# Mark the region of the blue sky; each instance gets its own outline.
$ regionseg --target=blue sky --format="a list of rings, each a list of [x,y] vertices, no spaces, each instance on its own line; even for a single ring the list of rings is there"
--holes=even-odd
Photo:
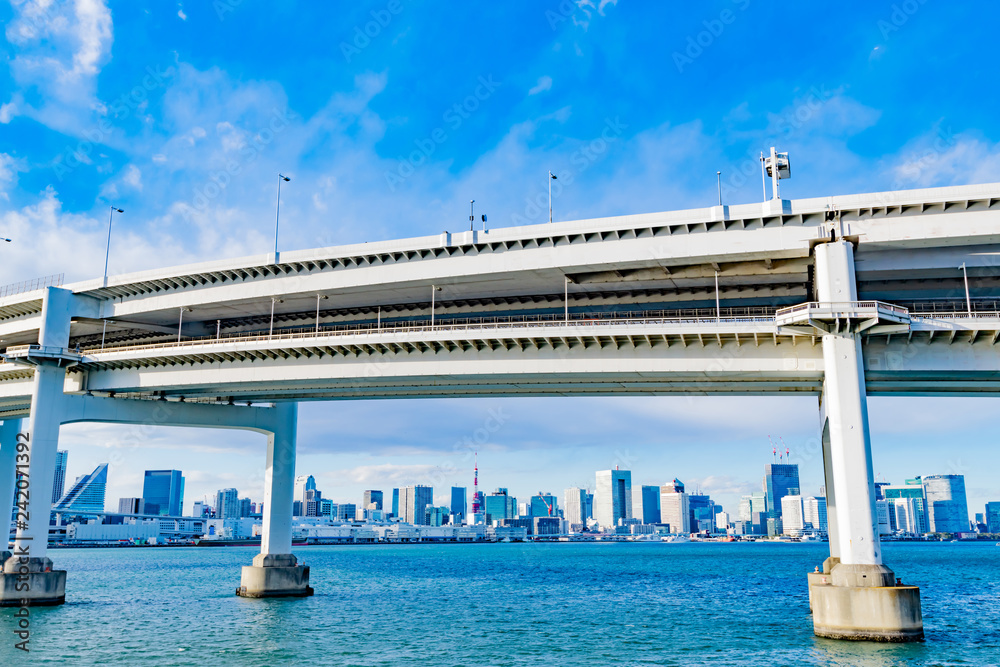
[[[721,169],[727,203],[755,202],[760,195],[756,154],[773,144],[791,153],[794,172],[781,191],[789,198],[1000,180],[994,6],[925,2],[847,2],[836,7],[744,0],[686,5],[609,0],[447,4],[409,2],[325,3],[219,0],[194,3],[14,0],[0,7],[5,36],[0,49],[0,233],[15,240],[1,250],[0,283],[59,273],[74,281],[101,275],[109,203],[126,209],[116,220],[110,260],[111,273],[267,252],[273,242],[274,184],[279,170],[294,179],[282,189],[282,249],[295,249],[462,230],[471,198],[494,227],[543,221],[547,169],[574,180],[554,191],[555,218],[569,219],[710,205],[716,197],[715,171]],[[763,466],[771,457],[767,436],[782,437],[802,466],[804,491],[818,492],[823,467],[808,445],[818,430],[815,399],[584,398],[306,404],[300,411],[300,472],[315,474],[328,497],[358,501],[364,488],[431,482],[437,487],[472,481],[464,439],[477,440],[484,487],[508,486],[517,496],[593,483],[593,471],[617,464],[634,469],[635,483],[659,483],[677,477],[710,492],[734,512],[739,495],[759,487]],[[262,441],[256,436],[172,429],[144,430],[139,448],[125,427],[72,426],[62,430],[72,478],[107,460],[112,463],[107,505],[138,493],[143,468],[178,467],[187,473],[187,502],[231,485],[257,499],[261,494]],[[966,473],[972,512],[1000,495],[995,469],[994,400],[874,399],[870,402],[876,471],[895,483],[915,474]],[[503,426],[482,437],[491,409],[505,415]]]

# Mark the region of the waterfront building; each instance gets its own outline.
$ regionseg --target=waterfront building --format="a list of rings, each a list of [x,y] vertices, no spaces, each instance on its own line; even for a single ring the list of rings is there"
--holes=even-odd
[[[169,516],[180,516],[183,511],[184,478],[180,470],[146,470],[144,476],[142,497],[145,513]]]
[[[303,504],[301,500],[293,500],[292,507],[292,512],[294,517],[300,517],[304,515],[303,508]]]
[[[144,514],[142,498],[129,497],[131,498],[119,498],[118,512],[122,514]]]
[[[215,502],[215,518],[219,519],[240,518],[240,508],[237,488],[228,488],[217,491]]]
[[[715,526],[715,520],[716,508],[715,504],[708,495],[696,494],[688,494],[689,514],[689,524],[692,532],[714,531]]]
[[[362,509],[368,509],[383,510],[383,492],[380,490],[366,490],[363,495]]]
[[[594,516],[593,512],[594,494],[588,491],[586,494],[586,510],[585,515],[586,519],[592,519]]]
[[[252,504],[251,499],[247,497],[239,500],[239,517],[244,518],[251,517],[252,513]]]
[[[723,533],[728,531],[730,520],[730,515],[726,512],[722,511],[722,512],[717,513],[715,517],[716,521],[715,527],[717,532]]]
[[[781,498],[781,513],[782,533],[789,536],[798,537],[802,535],[805,529],[803,498],[801,495],[786,495]]]
[[[992,533],[1000,533],[1000,502],[987,502],[985,506],[985,522],[987,526],[987,532]]]
[[[357,516],[357,506],[352,503],[342,503],[337,505],[337,519],[341,521],[351,522],[356,520]]]
[[[781,518],[781,498],[787,495],[799,495],[800,489],[798,464],[766,464],[763,484],[763,488],[766,498],[768,518]]]
[[[497,488],[495,491],[485,497],[484,508],[487,523],[496,522],[510,518],[515,518],[517,502],[515,498],[509,496],[507,488]]]
[[[433,526],[437,527],[437,526],[447,525],[450,512],[449,507],[445,506],[436,507],[434,506],[428,506],[426,509],[426,519],[424,525]]]
[[[551,516],[555,517],[559,515],[556,495],[540,492],[530,498],[529,516],[534,517],[544,516],[546,517]]]
[[[55,504],[61,499],[64,494],[66,473],[68,457],[68,451],[57,450],[55,474],[53,482],[52,497],[52,503]]]
[[[633,517],[641,520],[641,524],[654,524],[660,521],[660,486],[642,485],[640,492],[636,497],[638,502],[633,509]]]
[[[965,532],[969,530],[969,518],[964,478],[964,475],[936,475],[923,477],[923,484],[926,501],[930,533],[952,533]]]
[[[825,497],[805,497],[803,500],[803,520],[806,528],[816,531],[825,533],[828,532],[828,524],[827,501]]]
[[[461,523],[465,518],[468,512],[467,503],[467,487],[451,487],[451,513],[456,519],[456,523]]]
[[[582,527],[586,525],[586,491],[576,487],[564,490],[564,512],[566,520],[571,527],[577,526]]]
[[[903,485],[890,485],[883,488],[883,492],[887,501],[893,504],[896,499],[913,499],[913,518],[917,527],[913,534],[923,534],[930,531],[927,513],[927,507],[924,488],[920,477],[907,479]],[[896,512],[890,512],[890,527],[892,531],[902,530],[899,525],[894,523]]]
[[[880,535],[886,535],[894,531],[891,526],[890,515],[890,501],[885,499],[875,500],[876,518],[877,527]]]
[[[910,497],[892,498],[886,502],[892,502],[891,511],[891,518],[896,532],[912,535],[918,535],[924,532],[921,527],[920,518],[917,499]]]
[[[426,508],[433,504],[433,488],[421,485],[415,485],[400,489],[400,509],[402,513],[401,517],[403,522],[415,525],[426,525]]]
[[[394,488],[392,492],[392,501],[391,512],[394,517],[400,517],[400,507],[399,502],[400,496],[398,488]]]
[[[337,505],[330,499],[325,498],[321,498],[319,502],[319,516],[332,519],[336,517],[336,509]]]
[[[303,509],[305,509],[307,500],[307,491],[315,491],[317,487],[313,475],[303,475],[295,478],[293,499],[301,502]]]
[[[596,476],[596,484],[594,496],[594,518],[602,528],[611,528],[617,525],[620,520],[633,518],[632,509],[631,472],[626,470],[616,470],[597,471]]]
[[[97,466],[94,471],[89,474],[78,477],[69,490],[60,499],[52,509],[56,512],[65,514],[84,513],[103,513],[104,509],[107,478],[108,464],[104,463]]]
[[[687,534],[691,532],[688,496],[684,490],[684,484],[675,478],[673,481],[660,487],[661,495],[660,500],[661,514],[660,523],[669,524],[672,533]]]
[[[201,518],[205,516],[209,513],[210,507],[205,502],[201,501],[194,501],[192,511],[192,516],[196,518]]]
[[[535,537],[544,536],[557,536],[562,534],[562,519],[554,516],[535,516],[532,520],[532,532]]]

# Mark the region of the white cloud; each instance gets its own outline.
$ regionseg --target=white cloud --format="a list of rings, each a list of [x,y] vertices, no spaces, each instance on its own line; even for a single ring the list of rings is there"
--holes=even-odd
[[[529,95],[534,95],[551,89],[552,85],[552,78],[546,75],[539,78],[535,86],[531,88],[528,92]]]
[[[891,173],[895,178],[893,189],[972,183],[988,183],[1000,181],[1000,145],[969,134],[954,135],[948,130],[936,130],[919,137],[910,143],[895,157],[890,166]]]
[[[178,16],[184,21],[186,21],[188,17],[187,16],[183,10],[184,9],[180,9],[177,13]]]
[[[381,464],[375,465],[360,466],[344,471],[332,471],[322,476],[336,480],[345,478],[355,483],[363,484],[368,483],[401,483],[408,484],[421,483],[433,476],[441,470],[439,466],[420,464],[405,465],[397,464]]]
[[[121,180],[126,184],[139,191],[143,189],[141,174],[140,168],[133,164],[128,166]]]

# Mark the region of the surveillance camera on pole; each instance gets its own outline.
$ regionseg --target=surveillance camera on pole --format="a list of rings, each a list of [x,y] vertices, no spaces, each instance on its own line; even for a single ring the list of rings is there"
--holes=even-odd
[[[790,178],[790,164],[787,152],[781,153],[777,153],[774,147],[770,147],[770,156],[766,157],[761,157],[763,165],[762,172],[762,177],[764,172],[771,178],[772,184],[772,199],[776,200],[780,200],[779,179]]]

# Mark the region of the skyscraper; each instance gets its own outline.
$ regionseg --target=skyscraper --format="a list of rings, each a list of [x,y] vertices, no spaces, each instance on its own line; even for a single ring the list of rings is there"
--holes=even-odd
[[[615,470],[597,471],[594,499],[594,517],[602,528],[611,528],[617,525],[620,519],[632,519],[632,505],[631,472],[626,470]]]
[[[427,518],[426,513],[427,506],[433,505],[433,487],[415,485],[400,489],[400,508],[402,512],[402,521],[416,525],[426,525]]]
[[[314,477],[311,474],[306,476],[297,476],[295,480],[293,500],[302,502],[303,510],[304,510],[308,501],[307,495],[307,491],[315,491],[317,487]]]
[[[531,497],[530,502],[529,514],[533,517],[541,516],[544,517],[551,516],[555,517],[558,516],[558,508],[556,496],[552,494],[539,492],[539,493]]]
[[[52,505],[56,504],[63,496],[65,487],[65,481],[68,453],[67,451],[59,450],[56,457],[56,465],[55,474],[53,482],[52,499]]]
[[[467,514],[467,487],[451,487],[451,512],[455,517],[455,521],[459,523],[464,520]]]
[[[675,478],[672,482],[660,487],[661,495],[660,501],[661,513],[660,523],[669,524],[671,532],[684,534],[691,533],[688,497],[684,490],[684,484]]]
[[[988,533],[1000,533],[1000,502],[987,502],[985,506],[985,521]]]
[[[392,505],[391,509],[393,517],[400,517],[400,495],[399,488],[394,488],[392,492]]]
[[[805,527],[804,514],[803,497],[799,495],[787,495],[782,497],[781,501],[782,511],[782,526],[784,534],[797,537],[802,535]]]
[[[766,495],[767,509],[769,518],[781,518],[781,498],[787,495],[798,495],[800,490],[798,464],[767,464],[765,468],[764,485],[764,491]]]
[[[152,514],[175,516],[181,516],[183,507],[184,480],[181,471],[176,470],[146,470],[144,476],[142,499],[145,513]]]
[[[587,494],[584,489],[576,488],[570,488],[565,490],[564,495],[564,507],[565,519],[569,525],[586,525],[586,498]]]
[[[56,504],[53,508],[54,511],[62,513],[100,513],[104,511],[105,493],[106,489],[108,464],[100,464],[92,473],[78,477],[70,489]]]
[[[482,508],[487,520],[491,522],[515,518],[517,513],[517,503],[516,498],[509,496],[507,488],[497,488],[494,492],[484,497],[486,498]]]
[[[803,497],[803,517],[805,528],[824,533],[828,531],[827,506],[825,497]]]
[[[895,499],[913,499],[913,507],[903,511],[910,512],[905,516],[913,518],[908,518],[916,528],[912,531],[905,527],[896,524],[897,511],[890,511],[890,530],[902,530],[916,534],[923,534],[929,532],[929,526],[925,493],[921,477],[911,479],[907,479],[903,485],[892,485],[883,487],[883,492],[887,501],[895,507]]]
[[[120,498],[118,508],[118,512],[124,514],[143,514],[143,502],[141,498],[129,497],[131,498]]]
[[[236,518],[240,518],[240,506],[237,489],[233,488],[228,488],[217,491],[215,503],[215,518],[219,519]]]
[[[383,510],[383,492],[380,490],[366,490],[363,495],[362,509],[370,509]],[[370,506],[375,505],[374,508]]]
[[[930,528],[930,532],[939,533],[953,533],[969,531],[969,518],[964,479],[963,475],[936,475],[923,477],[923,482]]]
[[[638,496],[639,502],[633,510],[633,514],[634,518],[640,519],[643,524],[651,524],[660,522],[660,486],[642,485],[641,492]]]

